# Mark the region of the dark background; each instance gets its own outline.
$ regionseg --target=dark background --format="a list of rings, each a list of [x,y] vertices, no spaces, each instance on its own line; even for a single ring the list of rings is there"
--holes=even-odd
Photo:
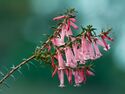
[[[20,75],[18,72],[14,73],[16,79],[15,82],[11,76],[7,81],[10,87],[2,86],[3,88],[0,89],[0,94],[125,94],[125,44],[124,42],[125,38],[124,33],[125,35],[125,14],[124,12],[125,8],[124,3],[125,5],[125,0],[0,0],[0,70],[4,73],[14,65],[19,64],[23,58],[26,58],[32,54],[36,46],[40,44],[40,41],[44,41],[48,38],[41,34],[52,34],[53,32],[51,28],[55,23],[52,18],[62,13],[69,8],[74,8],[78,11],[77,18],[77,22],[78,26],[91,24],[99,30],[106,28],[112,27],[113,29],[112,35],[115,40],[111,45],[110,51],[106,52],[102,51],[103,57],[95,61],[95,76],[88,78],[87,83],[78,88],[74,88],[74,87],[67,84],[65,89],[58,88],[58,81],[57,76],[51,79],[51,70],[49,66],[43,64],[39,65],[38,62],[32,61],[37,66],[30,65],[30,69],[28,70],[27,66],[22,67],[21,72],[22,70],[23,75]],[[81,30],[77,30],[76,33],[77,33]]]

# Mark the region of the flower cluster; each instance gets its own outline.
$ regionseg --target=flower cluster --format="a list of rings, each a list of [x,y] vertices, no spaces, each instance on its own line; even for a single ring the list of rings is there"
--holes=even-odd
[[[65,87],[64,82],[64,74],[66,75],[69,83],[72,84],[73,82],[73,77],[74,79],[75,85],[73,86],[80,86],[81,83],[85,83],[86,81],[86,76],[94,76],[94,74],[91,70],[91,65],[87,66],[86,65],[87,61],[91,60],[92,61],[101,57],[102,55],[102,54],[99,49],[99,46],[103,47],[105,51],[108,51],[110,49],[110,45],[105,41],[108,40],[113,41],[113,39],[108,36],[110,29],[107,31],[106,32],[102,31],[101,34],[97,35],[96,34],[94,30],[96,29],[91,26],[92,25],[87,26],[87,28],[82,28],[82,33],[77,36],[73,36],[73,31],[72,33],[71,27],[74,29],[78,29],[78,26],[75,24],[76,20],[74,16],[64,15],[63,16],[59,16],[52,19],[56,21],[59,20],[64,20],[64,24],[63,22],[60,29],[59,27],[59,31],[58,36],[51,38],[52,45],[53,45],[56,50],[56,53],[51,60],[52,64],[52,66],[54,69],[54,71],[52,75],[53,77],[57,72],[60,83],[59,87]],[[57,60],[57,64],[53,63],[56,62],[55,59]]]
[[[0,84],[4,83],[5,80],[11,76],[13,77],[13,75],[12,75],[15,71],[19,71],[20,73],[20,68],[24,65],[25,65],[30,61],[36,59],[34,60],[40,61],[40,60],[45,62],[46,63],[50,64],[53,69],[52,77],[54,77],[57,73],[60,83],[59,87],[65,87],[64,80],[64,76],[66,76],[68,80],[69,84],[71,84],[75,83],[74,85],[75,87],[80,86],[81,83],[85,83],[87,78],[87,76],[94,76],[93,69],[92,70],[93,62],[91,62],[101,57],[102,55],[99,48],[101,47],[106,51],[108,51],[110,49],[110,45],[106,42],[108,41],[106,40],[113,41],[113,39],[109,37],[109,32],[110,34],[111,29],[106,30],[108,31],[102,31],[98,36],[95,31],[96,29],[89,25],[86,27],[82,27],[82,32],[76,36],[75,37],[71,29],[77,30],[78,28],[79,27],[75,24],[76,20],[75,15],[75,10],[73,9],[69,10],[64,14],[64,15],[53,18],[54,21],[58,21],[60,22],[57,27],[58,28],[54,28],[54,32],[55,31],[40,47],[37,47],[33,55],[26,59],[22,62],[19,64],[15,66],[5,75],[2,74],[3,78],[0,80]]]

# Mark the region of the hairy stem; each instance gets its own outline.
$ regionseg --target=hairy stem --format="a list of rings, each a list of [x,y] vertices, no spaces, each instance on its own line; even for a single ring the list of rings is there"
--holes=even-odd
[[[14,68],[6,74],[3,78],[3,79],[0,80],[0,84],[2,84],[6,79],[10,77],[11,73],[12,74],[22,66],[29,62],[31,60],[35,58],[35,55],[30,56],[28,59],[27,59],[19,64]]]
[[[36,57],[36,55],[34,54],[28,58],[24,61],[20,63],[11,70],[0,80],[0,84],[1,84],[8,78],[17,70],[22,66],[24,65]],[[45,49],[46,47],[53,37],[59,36],[58,35],[60,31],[60,29],[66,21],[64,18],[64,22],[63,20],[62,24],[59,25],[56,30],[53,34],[53,35],[48,38],[45,43],[41,45],[40,49],[40,53],[43,49],[44,51],[44,47]]]

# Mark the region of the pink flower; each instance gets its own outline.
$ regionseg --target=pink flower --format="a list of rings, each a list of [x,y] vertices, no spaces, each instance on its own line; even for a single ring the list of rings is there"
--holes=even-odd
[[[86,81],[86,77],[84,72],[84,68],[80,69],[79,70],[79,75],[81,78],[80,83],[84,83],[83,82],[85,83]]]
[[[65,41],[60,38],[52,38],[51,40],[54,45],[56,46],[60,46],[66,44],[63,42]]]
[[[52,77],[54,77],[57,72],[58,68],[59,67],[55,67],[55,68],[52,74]]]
[[[66,73],[69,84],[72,84],[72,70],[68,69],[64,70],[66,71]]]
[[[96,43],[101,46],[104,47],[105,52],[106,51],[110,49],[110,45],[106,43],[106,42],[103,38],[103,41],[102,41],[98,39],[96,39]]]
[[[60,69],[62,70],[58,70],[58,77],[60,81],[60,83],[59,87],[63,88],[64,86],[65,88],[64,81],[64,70]]]
[[[65,50],[66,62],[66,66],[68,66],[74,68],[77,66],[77,62],[74,57],[73,53],[70,47],[66,47]]]
[[[90,42],[88,42],[88,46],[90,59],[94,60],[95,59],[95,55],[92,43]]]
[[[70,20],[70,24],[74,29],[78,29],[78,26],[71,21]]]
[[[54,67],[56,66],[54,62],[54,57],[51,57],[51,64],[52,68],[56,68]]]
[[[91,36],[91,32],[88,31],[87,34],[86,34],[89,41],[92,42]]]
[[[96,59],[102,56],[102,54],[101,54],[97,44],[95,41],[94,45],[95,53],[96,58],[95,56]]]
[[[94,76],[95,74],[91,71],[87,69],[86,72],[87,75],[90,76]]]
[[[108,44],[106,43],[105,38],[106,37],[102,36],[101,35],[102,41],[103,42],[107,52],[108,49],[109,50]]]
[[[72,45],[72,46],[74,54],[76,61],[79,61],[79,54],[78,45],[79,44],[75,43],[73,44]]]
[[[75,22],[76,22],[76,19],[74,18],[70,18],[70,21]]]
[[[58,63],[59,69],[58,67],[59,71],[61,69],[65,69],[65,64],[62,56],[59,50],[57,48],[57,55]]]
[[[103,37],[104,35],[105,39],[107,39],[111,41],[113,41],[113,38],[111,38],[108,36],[109,32],[104,32]]]
[[[78,75],[79,77],[78,72],[77,70],[72,73],[74,74],[75,86],[74,84],[75,87],[80,86],[79,81]]]
[[[81,49],[83,53],[84,60],[86,60],[90,59],[88,48],[88,42],[85,38],[85,36],[83,36],[81,40]]]
[[[66,17],[65,15],[61,16],[59,16],[52,19],[54,20],[58,20],[62,19]]]
[[[73,35],[71,28],[67,29],[66,30],[66,35],[67,37],[71,35]],[[68,25],[66,25],[66,28],[68,28]]]

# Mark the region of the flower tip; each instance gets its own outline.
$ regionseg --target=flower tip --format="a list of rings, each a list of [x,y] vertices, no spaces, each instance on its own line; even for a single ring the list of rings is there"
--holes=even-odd
[[[111,48],[109,44],[108,43],[107,48],[105,46],[104,50],[107,51]]]
[[[59,86],[60,88],[64,88],[66,86],[64,84],[60,84]]]
[[[78,83],[73,86],[75,87],[80,87],[80,84]]]

